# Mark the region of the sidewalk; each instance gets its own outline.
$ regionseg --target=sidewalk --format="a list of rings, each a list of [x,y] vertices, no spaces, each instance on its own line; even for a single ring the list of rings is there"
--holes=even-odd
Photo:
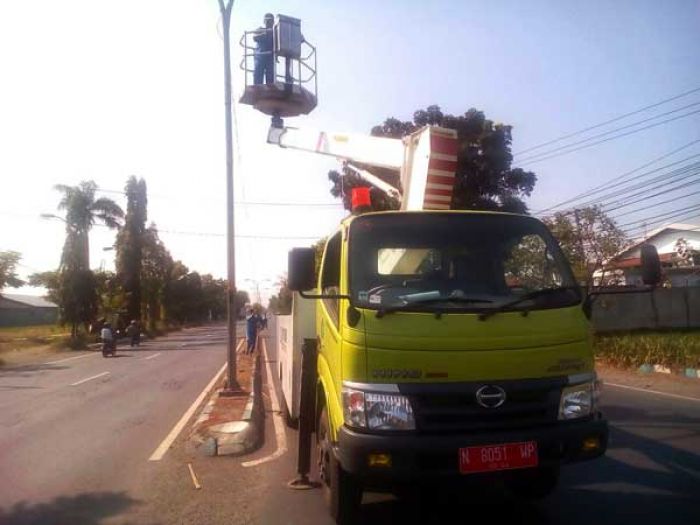
[[[264,330],[259,334],[254,354],[245,353],[245,339],[239,339],[236,350],[237,356],[237,379],[240,390],[230,395],[225,393],[226,377],[222,376],[217,385],[193,426],[191,434],[191,443],[201,454],[209,456],[219,456],[224,455],[239,456],[255,450],[261,444],[263,431],[262,427],[264,416],[262,408],[261,375],[261,354],[267,336]]]

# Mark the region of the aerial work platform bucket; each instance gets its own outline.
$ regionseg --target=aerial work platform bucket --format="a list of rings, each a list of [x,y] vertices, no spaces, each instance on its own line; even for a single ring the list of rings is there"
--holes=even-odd
[[[245,89],[239,102],[250,105],[263,113],[277,118],[298,116],[310,113],[317,105],[316,48],[305,40],[301,32],[301,20],[277,14],[272,29],[273,45],[271,51],[259,51],[253,39],[266,29],[245,32],[239,42],[244,49],[244,55],[240,65],[245,77]],[[263,60],[272,67],[273,74],[255,82],[255,63]]]

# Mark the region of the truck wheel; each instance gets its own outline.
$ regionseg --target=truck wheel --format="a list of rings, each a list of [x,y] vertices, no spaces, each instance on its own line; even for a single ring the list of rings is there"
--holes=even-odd
[[[523,499],[535,500],[545,498],[555,490],[558,483],[559,475],[559,467],[542,467],[528,470],[516,474],[514,478],[508,480],[507,486],[511,493]]]
[[[346,525],[352,523],[357,515],[361,504],[362,490],[360,483],[350,474],[344,471],[333,454],[330,438],[328,418],[325,406],[319,417],[317,440],[317,458],[320,478],[325,499],[329,507],[330,513],[338,525]]]

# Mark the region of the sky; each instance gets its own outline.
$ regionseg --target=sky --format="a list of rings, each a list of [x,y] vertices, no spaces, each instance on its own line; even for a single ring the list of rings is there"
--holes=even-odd
[[[61,221],[41,219],[40,213],[55,213],[60,196],[52,186],[94,180],[104,193],[125,207],[121,192],[129,175],[145,178],[149,193],[149,216],[173,256],[200,273],[226,276],[226,208],[222,29],[216,0],[64,0],[60,2],[0,2],[0,249],[21,252],[20,277],[58,267],[65,229]],[[389,116],[408,120],[415,110],[437,103],[446,113],[460,114],[472,107],[485,111],[487,118],[512,125],[514,153],[700,87],[700,2],[687,0],[496,1],[272,1],[237,0],[232,21],[234,99],[238,99],[244,87],[239,40],[243,31],[259,26],[266,11],[301,18],[303,35],[318,48],[318,107],[308,116],[286,120],[289,125],[334,131],[365,133]],[[236,278],[239,289],[260,290],[264,302],[286,268],[286,252],[331,232],[345,213],[329,192],[328,170],[338,166],[334,159],[276,148],[264,142],[270,118],[236,102],[234,144],[236,219]],[[539,178],[528,204],[532,211],[547,208],[700,138],[700,113],[617,140],[540,162],[526,163],[527,154],[516,155],[514,165],[533,170]],[[114,269],[113,232],[96,226],[91,233],[91,263],[94,268]],[[634,117],[638,120],[700,101],[700,91]],[[646,217],[700,202],[698,196],[680,195],[675,202],[646,212]],[[699,142],[667,159],[668,163],[700,152]],[[644,212],[626,216],[624,222],[644,219]],[[255,205],[260,202],[294,204],[299,206]]]

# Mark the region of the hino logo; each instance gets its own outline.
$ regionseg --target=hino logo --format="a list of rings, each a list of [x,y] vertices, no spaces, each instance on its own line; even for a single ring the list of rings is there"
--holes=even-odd
[[[419,369],[401,369],[383,368],[381,369],[376,369],[372,370],[372,377],[376,378],[391,379],[409,378],[414,379],[422,377],[422,371]]]
[[[478,403],[485,408],[499,408],[506,400],[506,393],[501,387],[494,385],[486,385],[479,388],[476,392],[475,396]]]

